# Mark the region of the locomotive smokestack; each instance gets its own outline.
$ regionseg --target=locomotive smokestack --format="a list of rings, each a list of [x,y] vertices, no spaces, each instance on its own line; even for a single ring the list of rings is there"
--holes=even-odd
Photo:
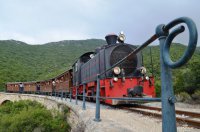
[[[107,34],[109,35],[105,36],[105,38],[107,42],[108,45],[115,44],[116,44],[118,36],[115,34]]]

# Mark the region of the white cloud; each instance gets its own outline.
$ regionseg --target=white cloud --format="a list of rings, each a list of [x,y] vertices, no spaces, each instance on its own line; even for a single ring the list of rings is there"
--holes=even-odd
[[[14,32],[5,32],[0,34],[0,39],[3,40],[7,40],[12,39],[21,41],[32,44],[36,44],[37,40],[35,38],[31,37],[28,35],[26,35]]]
[[[175,18],[183,16],[189,16],[196,22],[198,29],[200,29],[199,14],[198,15],[200,1],[196,0],[191,1],[185,0],[181,0],[173,1],[175,0],[161,1],[153,0],[149,1],[143,0],[138,1],[128,0],[111,0],[107,1],[103,0],[72,0],[74,1],[66,0],[17,0],[0,0],[0,33],[1,39],[16,39],[24,41],[28,43],[43,43],[53,41],[57,41],[65,39],[76,39],[99,38],[103,39],[106,34],[112,32],[119,33],[122,29],[126,34],[128,43],[140,44],[145,41],[149,37],[155,33],[155,29],[158,24],[167,23]],[[184,44],[186,42],[185,37],[182,38]]]
[[[52,42],[64,40],[79,40],[92,38],[86,34],[82,32],[77,33],[79,32],[69,31],[57,31],[53,30],[55,31],[49,31],[41,33],[37,35],[37,34],[33,36],[30,37],[29,35],[21,34],[12,32],[8,33],[10,32],[0,34],[0,40],[7,40],[12,39],[17,40],[28,43],[29,44],[43,44],[48,42]]]
[[[44,32],[41,34],[36,36],[36,38],[42,41],[42,43],[51,42],[59,41],[64,40],[78,40],[90,38],[88,35],[83,32],[67,31],[47,31],[49,32]]]

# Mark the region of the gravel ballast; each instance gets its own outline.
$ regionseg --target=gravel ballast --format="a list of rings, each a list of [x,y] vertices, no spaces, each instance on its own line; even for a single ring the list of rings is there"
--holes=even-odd
[[[161,119],[153,118],[155,117],[145,116],[141,114],[135,113],[129,111],[118,109],[114,109],[110,107],[105,105],[101,105],[100,115],[101,119],[101,121],[100,122],[96,122],[94,121],[95,115],[95,103],[91,103],[87,102],[86,105],[86,110],[82,110],[82,101],[78,100],[78,105],[75,104],[75,100],[72,100],[72,102],[69,102],[69,98],[67,101],[63,100],[57,98],[56,101],[66,104],[75,114],[71,114],[71,115],[70,119],[74,119],[71,121],[72,125],[72,131],[76,131],[95,132],[161,132],[162,130],[162,124]],[[194,128],[190,128],[186,126],[178,126],[177,129],[180,132],[199,132],[199,129]],[[151,106],[159,106],[158,102],[156,105],[156,103]],[[50,98],[53,99],[54,101],[54,98]],[[146,104],[149,105],[151,104]]]

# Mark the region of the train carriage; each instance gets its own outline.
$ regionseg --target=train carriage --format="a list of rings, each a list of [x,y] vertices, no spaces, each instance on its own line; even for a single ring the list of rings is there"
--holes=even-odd
[[[37,83],[41,84],[40,85],[40,92],[44,94],[47,94],[52,92],[52,80],[45,80]]]
[[[36,92],[36,87],[37,89],[36,84],[36,82],[24,82],[23,85],[24,85],[24,89],[23,92],[26,93],[32,93]]]
[[[54,78],[55,84],[55,90],[56,92],[60,92],[63,93],[68,94],[70,93],[70,89],[72,86],[72,69],[71,69],[67,71],[66,71],[60,75]]]
[[[17,82],[9,82],[7,83],[6,84],[6,92],[11,92],[11,93],[15,92],[19,92],[19,83]]]

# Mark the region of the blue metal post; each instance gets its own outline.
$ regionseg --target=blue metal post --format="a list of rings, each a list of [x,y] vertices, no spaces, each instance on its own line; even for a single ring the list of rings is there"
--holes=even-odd
[[[62,90],[61,100],[63,100],[63,92]]]
[[[67,100],[67,91],[66,89],[65,95],[65,97],[64,95],[66,102]]]
[[[168,35],[169,34],[163,31],[163,26],[165,25],[159,25],[157,28],[157,34],[159,38],[160,44],[160,55],[161,73],[161,85],[162,103],[162,131],[165,132],[177,132],[176,123],[175,111],[174,98],[175,98],[174,95],[172,83],[172,76],[170,67],[165,64],[163,60],[163,49],[166,38]]]
[[[81,109],[86,110],[85,99],[85,90],[86,84],[84,84],[83,87],[83,108]]]
[[[101,121],[100,116],[100,76],[98,73],[97,78],[97,84],[96,97],[96,110],[95,117],[94,121],[98,122]]]
[[[156,30],[156,34],[159,38],[160,44],[160,52],[161,72],[161,81],[162,105],[162,114],[163,122],[162,128],[163,132],[168,132],[168,131],[172,132],[176,132],[177,130],[176,125],[175,106],[174,104],[176,101],[173,90],[171,68],[176,68],[180,67],[189,61],[195,51],[197,43],[198,35],[196,26],[194,22],[189,18],[185,17],[181,17],[172,21],[165,26],[166,25],[159,25]],[[174,29],[169,33],[171,34],[168,33],[170,29],[181,23],[185,23],[187,25],[189,32],[189,40],[188,47],[183,55],[180,59],[175,62],[172,61],[169,54],[169,49],[172,42],[174,38],[185,30],[184,26],[180,26]]]
[[[78,103],[77,96],[78,98],[77,94],[78,96],[78,92],[77,89],[78,91],[78,86],[76,86],[76,106]]]
[[[72,89],[70,87],[70,103],[72,99]]]

